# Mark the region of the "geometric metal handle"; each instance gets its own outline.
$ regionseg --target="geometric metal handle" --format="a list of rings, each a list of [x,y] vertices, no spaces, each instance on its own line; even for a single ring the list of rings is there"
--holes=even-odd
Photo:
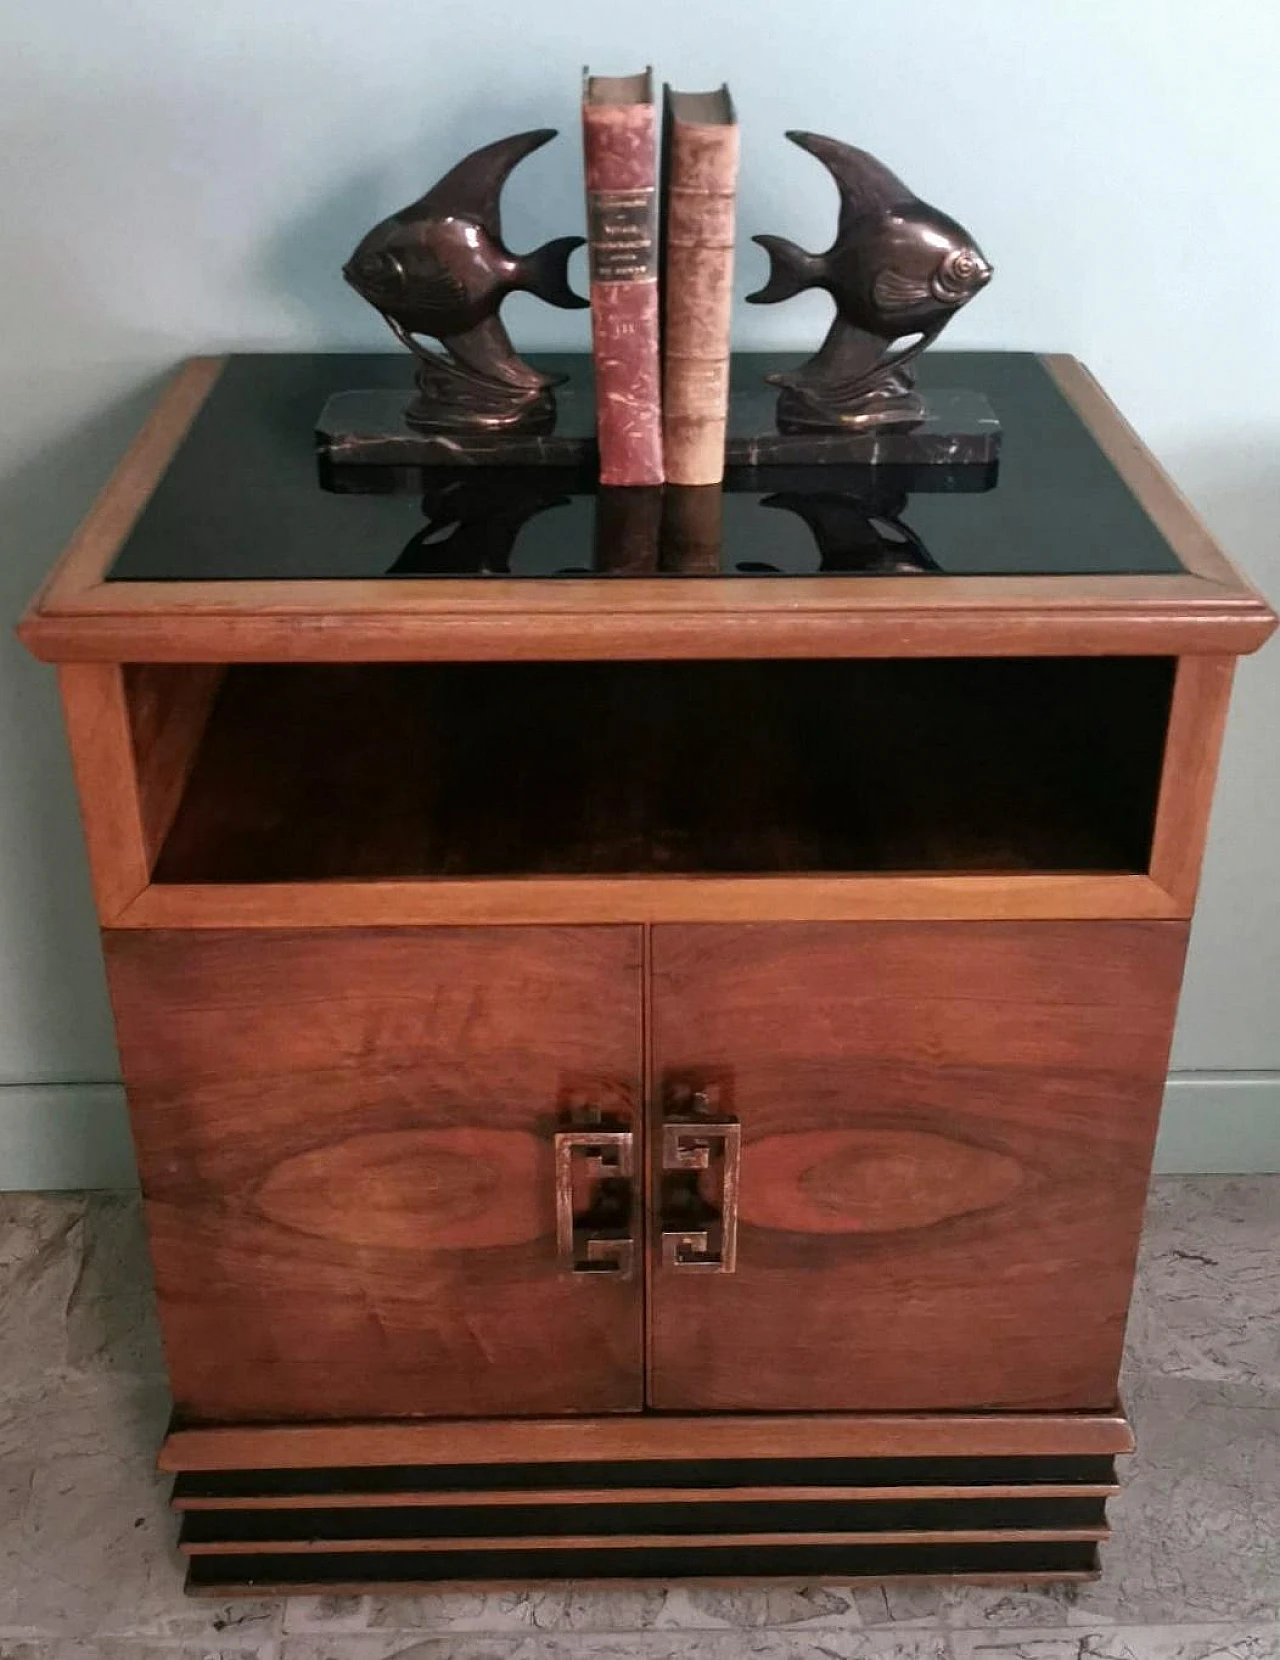
[[[601,1121],[595,1124],[563,1130],[554,1135],[557,1257],[563,1272],[578,1274],[607,1273],[625,1279],[633,1275],[637,1251],[632,1231],[634,1217],[638,1212],[633,1193],[635,1166],[633,1132],[615,1122]]]
[[[718,1112],[712,1089],[701,1089],[664,1115],[661,1152],[662,1180],[662,1256],[665,1266],[684,1272],[734,1273],[736,1267],[741,1135],[741,1123],[731,1114]]]

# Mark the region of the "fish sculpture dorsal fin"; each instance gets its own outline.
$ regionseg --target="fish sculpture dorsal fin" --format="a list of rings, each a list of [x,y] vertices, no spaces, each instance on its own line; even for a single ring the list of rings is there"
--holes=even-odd
[[[483,225],[495,241],[501,238],[500,199],[505,181],[519,162],[556,136],[556,129],[536,129],[493,142],[469,154],[439,180],[418,200],[394,216],[405,224],[419,219],[454,217],[472,219]]]
[[[869,153],[831,138],[803,131],[789,131],[786,135],[788,139],[823,163],[836,183],[840,197],[840,213],[837,237],[841,237],[852,222],[866,216],[886,212],[916,200],[915,195],[891,170]]]

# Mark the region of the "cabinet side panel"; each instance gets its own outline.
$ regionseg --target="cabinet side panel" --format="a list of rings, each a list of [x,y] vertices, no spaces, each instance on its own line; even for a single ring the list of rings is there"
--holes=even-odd
[[[661,927],[653,931],[655,1105],[705,1082],[742,1124],[736,1266],[731,1274],[673,1265],[663,1256],[655,1217],[651,1404],[677,1410],[904,1411],[1106,1409],[1112,1406],[1187,929],[1167,922]]]
[[[180,1419],[190,1422],[609,1412],[637,1408],[643,1388],[640,1277],[565,1272],[556,1248],[554,1137],[569,1111],[591,1106],[633,1122],[639,1092],[640,930],[624,928],[107,933],[107,956],[154,1262],[161,1322]]]

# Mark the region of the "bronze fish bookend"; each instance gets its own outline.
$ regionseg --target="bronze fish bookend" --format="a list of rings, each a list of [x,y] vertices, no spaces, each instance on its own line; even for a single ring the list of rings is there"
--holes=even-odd
[[[840,206],[835,242],[824,254],[810,254],[784,238],[764,234],[753,239],[768,251],[772,267],[767,284],[747,299],[760,305],[782,301],[813,287],[826,290],[835,301],[836,315],[819,351],[796,369],[766,377],[781,388],[776,421],[781,432],[850,430],[919,424],[926,407],[914,388],[913,361],[934,341],[954,314],[988,284],[993,270],[968,232],[956,221],[917,198],[892,172],[868,153],[821,135],[791,130],[786,137],[825,164],[839,190]]]
[[[584,308],[590,302],[569,288],[568,258],[586,240],[579,236],[560,237],[523,256],[510,253],[501,237],[500,196],[506,179],[519,161],[557,136],[554,129],[537,129],[496,141],[469,154],[415,202],[377,224],[363,238],[342,271],[347,282],[378,311],[416,360],[417,395],[404,413],[405,424],[424,433],[546,432],[555,424],[554,386],[564,378],[540,372],[518,357],[498,313],[509,293],[526,290],[558,308]],[[416,337],[433,337],[444,350],[432,351]]]

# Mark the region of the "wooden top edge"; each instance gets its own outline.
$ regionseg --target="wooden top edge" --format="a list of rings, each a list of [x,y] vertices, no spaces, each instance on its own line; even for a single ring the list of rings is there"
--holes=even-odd
[[[742,578],[731,587],[634,580],[621,592],[537,582],[503,584],[433,583],[428,590],[392,580],[106,583],[106,573],[222,371],[225,357],[193,357],[180,366],[19,624],[18,635],[33,655],[54,662],[93,661],[382,660],[628,657],[985,655],[1215,652],[1236,655],[1255,651],[1276,628],[1276,614],[1225,558],[1193,511],[1083,365],[1065,354],[1045,354],[1045,367],[1188,569],[1185,575],[999,577],[865,578],[846,591],[818,578],[789,581]]]
[[[50,662],[276,662],[553,661],[840,657],[945,657],[1248,654],[1264,644],[1275,622],[1265,608],[1225,608],[1191,599],[1182,604],[1060,608],[894,609],[860,615],[856,612],[604,613],[594,616],[516,609],[475,614],[313,610],[243,606],[238,610],[45,613],[26,618],[19,635],[35,657]]]
[[[429,626],[444,621],[522,617],[615,620],[643,625],[647,619],[878,622],[891,618],[982,617],[990,621],[1083,616],[1127,616],[1138,610],[1155,618],[1189,615],[1239,618],[1270,610],[1250,592],[1187,572],[1150,574],[990,575],[868,576],[842,581],[819,575],[674,580],[657,576],[590,584],[538,578],[437,578],[418,590],[395,578],[137,580],[90,583],[45,606],[44,615],[70,621],[156,617],[178,622],[259,614],[280,620],[344,612],[344,620],[381,618]]]

